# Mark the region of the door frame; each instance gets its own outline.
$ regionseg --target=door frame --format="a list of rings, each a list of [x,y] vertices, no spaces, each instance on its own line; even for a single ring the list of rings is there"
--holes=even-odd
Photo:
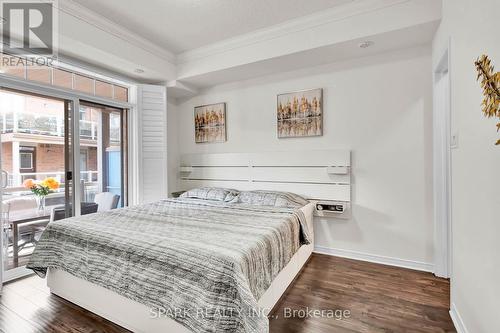
[[[442,53],[437,64],[433,70],[433,182],[434,212],[434,228],[435,232],[434,241],[434,274],[439,277],[448,278],[452,276],[452,228],[451,205],[451,71],[450,42],[447,47]]]
[[[23,93],[33,94],[66,101],[71,107],[72,112],[71,123],[73,133],[79,133],[79,118],[77,115],[79,108],[80,100],[88,101],[98,104],[102,104],[132,111],[136,109],[135,105],[130,103],[111,100],[68,90],[21,79],[7,76],[0,74],[0,88],[9,89]],[[34,273],[24,267],[19,267],[6,271],[3,266],[3,258],[0,258],[0,284]],[[81,205],[75,205],[74,202],[80,202],[80,181],[73,181],[71,188],[74,194],[72,198],[74,210],[74,216],[80,216]],[[73,178],[80,174],[79,155],[72,150],[72,168]],[[72,147],[80,147],[80,141],[79,135],[72,135],[71,140]],[[134,118],[129,115],[137,112],[126,112],[130,119],[126,119],[128,124],[135,124]],[[135,150],[128,152],[128,164],[132,163],[131,156],[134,156]],[[133,182],[137,177],[136,173],[128,176],[129,182]],[[136,90],[132,86],[128,88],[132,93]],[[128,130],[129,139],[132,132]],[[129,190],[134,187],[126,186]],[[128,172],[132,172],[131,167]],[[135,100],[133,97],[129,99]],[[129,149],[134,148],[129,146]]]

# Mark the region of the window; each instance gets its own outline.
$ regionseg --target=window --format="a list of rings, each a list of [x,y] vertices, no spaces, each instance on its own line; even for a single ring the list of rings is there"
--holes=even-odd
[[[121,101],[128,101],[128,89],[120,86],[115,85],[114,88],[114,99]]]
[[[88,94],[94,94],[94,80],[88,77],[81,75],[74,74],[74,89]]]
[[[87,94],[116,100],[124,102],[128,102],[128,88],[108,82],[83,74],[78,73],[75,71],[43,65],[29,65],[25,58],[21,57],[13,56],[0,53],[0,74],[21,78],[26,80],[39,82],[67,89],[75,90]]]
[[[22,147],[20,150],[20,171],[25,172],[35,172],[35,148],[29,147]]]
[[[50,67],[44,66],[28,66],[27,69],[27,79],[33,81],[42,82],[40,83],[52,84],[51,71]]]
[[[97,80],[95,82],[95,95],[107,98],[113,98],[113,87],[114,86],[109,83]]]
[[[18,60],[20,59],[19,58],[2,54],[0,53],[1,62],[0,63],[0,72],[5,74],[6,75],[21,78],[25,78],[26,72],[26,68],[23,62]]]
[[[88,161],[88,155],[87,150],[81,150],[80,153],[80,172],[87,172],[88,168],[88,164],[87,159]]]
[[[73,74],[70,72],[59,69],[54,68],[53,71],[53,85],[56,86],[68,89],[73,89],[73,84],[72,82],[73,78]]]
[[[32,169],[33,167],[33,155],[32,153],[22,152],[24,153],[20,153],[20,168],[23,169]]]

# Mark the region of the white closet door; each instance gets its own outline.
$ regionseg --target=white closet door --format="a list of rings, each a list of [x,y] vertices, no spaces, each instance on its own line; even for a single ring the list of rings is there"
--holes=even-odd
[[[138,136],[139,142],[139,150],[138,154],[139,158],[139,202],[150,202],[168,197],[167,170],[167,111],[166,86],[146,85],[139,85],[138,92],[139,126]]]

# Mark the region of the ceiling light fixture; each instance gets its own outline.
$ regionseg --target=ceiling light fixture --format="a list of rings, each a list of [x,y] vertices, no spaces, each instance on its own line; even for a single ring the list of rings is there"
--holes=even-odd
[[[360,47],[358,48],[364,48],[362,49],[367,48],[373,46],[375,43],[372,41],[363,41],[365,42],[361,42],[358,46]]]
[[[141,69],[138,68],[134,70],[134,72],[140,74],[144,73],[144,71],[145,70]]]

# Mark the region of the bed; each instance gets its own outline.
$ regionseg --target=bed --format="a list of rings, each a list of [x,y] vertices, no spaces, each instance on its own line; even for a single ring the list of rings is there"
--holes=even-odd
[[[51,292],[135,332],[162,332],[177,333],[200,332],[230,332],[241,333],[268,332],[268,315],[311,255],[313,248],[314,232],[312,223],[314,204],[310,203],[297,207],[279,207],[192,198],[174,198],[137,206],[52,222],[42,236],[27,267],[42,276],[47,275]]]

